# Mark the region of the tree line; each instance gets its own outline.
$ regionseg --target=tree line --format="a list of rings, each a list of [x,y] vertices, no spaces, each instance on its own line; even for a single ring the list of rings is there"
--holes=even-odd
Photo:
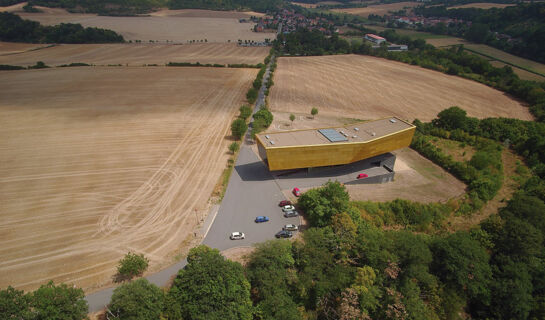
[[[63,23],[53,26],[43,26],[39,23],[34,21],[25,20],[14,14],[6,12],[0,12],[0,41],[21,42],[44,43],[107,43],[124,42],[123,37],[113,31],[109,30],[91,27],[84,28],[81,24]]]

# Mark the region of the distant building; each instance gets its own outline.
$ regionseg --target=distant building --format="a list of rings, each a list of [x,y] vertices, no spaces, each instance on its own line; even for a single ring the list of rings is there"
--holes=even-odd
[[[366,34],[363,38],[378,45],[382,44],[381,43],[386,41],[386,39],[382,37],[372,34]]]
[[[406,51],[408,50],[408,46],[406,45],[402,45],[392,44],[387,47],[388,52],[389,51]]]

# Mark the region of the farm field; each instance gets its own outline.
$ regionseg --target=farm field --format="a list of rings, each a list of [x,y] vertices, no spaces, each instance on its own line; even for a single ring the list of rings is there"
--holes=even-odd
[[[163,65],[169,62],[191,62],[227,64],[238,63],[255,64],[262,63],[271,48],[265,47],[241,47],[235,44],[220,43],[186,44],[181,45],[161,44],[65,44],[14,54],[2,55],[1,52],[14,52],[19,49],[19,44],[14,44],[10,50],[11,43],[0,42],[0,60],[0,64],[20,65],[24,66],[33,65],[38,61],[42,61],[48,65],[53,66],[78,62],[99,65],[117,64],[139,66],[146,64],[156,64]]]
[[[397,2],[397,3],[374,5],[369,5],[368,7],[360,8],[333,9],[330,11],[352,14],[367,17],[371,14],[375,14],[381,16],[391,11],[397,11],[402,9],[405,7],[414,7],[419,4],[416,2]]]
[[[9,55],[15,54],[37,49],[44,48],[49,45],[45,44],[41,44],[23,43],[19,43],[1,42],[0,40],[0,56]]]
[[[542,74],[545,74],[545,64],[540,63],[513,55],[487,45],[481,44],[468,43],[463,45],[464,47],[475,51],[478,53],[484,54],[492,57],[496,59],[502,60],[515,65],[527,68]]]
[[[252,31],[254,23],[239,23],[239,18],[249,18],[253,13],[237,13],[217,11],[195,10],[164,10],[145,16],[125,17],[100,16],[93,14],[72,14],[63,9],[38,7],[45,12],[36,13],[17,12],[22,18],[37,21],[45,25],[54,25],[62,23],[79,23],[86,27],[98,27],[112,30],[122,35],[127,40],[140,40],[144,42],[153,41],[169,41],[179,43],[186,43],[192,40],[207,40],[207,42],[235,42],[239,39],[246,40],[262,41],[266,38],[274,39],[275,33],[256,33]]]
[[[208,200],[227,162],[231,119],[235,116],[256,73],[256,69],[137,67],[96,67],[92,68],[63,68],[0,72],[0,137],[0,210],[2,217],[0,224],[0,288],[10,285],[29,291],[50,280],[78,285],[88,292],[110,283],[119,259],[129,251],[145,254],[151,261],[150,273],[170,263],[177,254],[181,254],[194,237],[194,231],[208,210]]]
[[[516,4],[495,3],[467,3],[469,4],[460,5],[456,6],[448,7],[448,9],[469,8],[487,9],[496,8],[503,8],[511,6],[515,6]]]
[[[374,57],[353,55],[339,55],[337,56],[303,57],[283,57],[278,59],[278,68],[274,75],[274,84],[269,97],[271,109],[278,112],[308,113],[312,107],[318,107],[320,114],[333,116],[341,114],[345,117],[365,120],[391,116],[397,116],[411,121],[416,118],[426,122],[432,119],[441,111],[451,106],[458,106],[466,110],[469,116],[481,118],[498,116],[531,120],[532,116],[525,106],[501,92],[473,81],[418,67]]]

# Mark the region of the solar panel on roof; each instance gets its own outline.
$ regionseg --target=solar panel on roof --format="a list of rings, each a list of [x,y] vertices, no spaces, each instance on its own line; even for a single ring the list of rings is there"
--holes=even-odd
[[[348,141],[348,139],[344,136],[342,135],[334,129],[319,129],[318,131],[323,135],[331,142],[335,142]]]

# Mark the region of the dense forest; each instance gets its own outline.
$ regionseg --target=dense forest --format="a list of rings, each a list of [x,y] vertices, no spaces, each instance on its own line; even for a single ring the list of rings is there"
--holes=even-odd
[[[497,8],[485,9],[470,8],[448,9],[444,6],[416,7],[415,13],[430,17],[447,17],[471,21],[471,26],[464,23],[446,25],[442,24],[424,28],[426,31],[463,37],[474,42],[487,44],[508,52],[537,61],[545,62],[545,21],[544,17],[545,3],[526,3],[501,9]]]
[[[104,29],[89,27],[85,28],[78,24],[64,23],[54,26],[41,26],[38,22],[25,20],[16,15],[2,11],[0,14],[0,41],[22,42],[45,43],[103,43],[124,42],[123,37],[113,31]]]

